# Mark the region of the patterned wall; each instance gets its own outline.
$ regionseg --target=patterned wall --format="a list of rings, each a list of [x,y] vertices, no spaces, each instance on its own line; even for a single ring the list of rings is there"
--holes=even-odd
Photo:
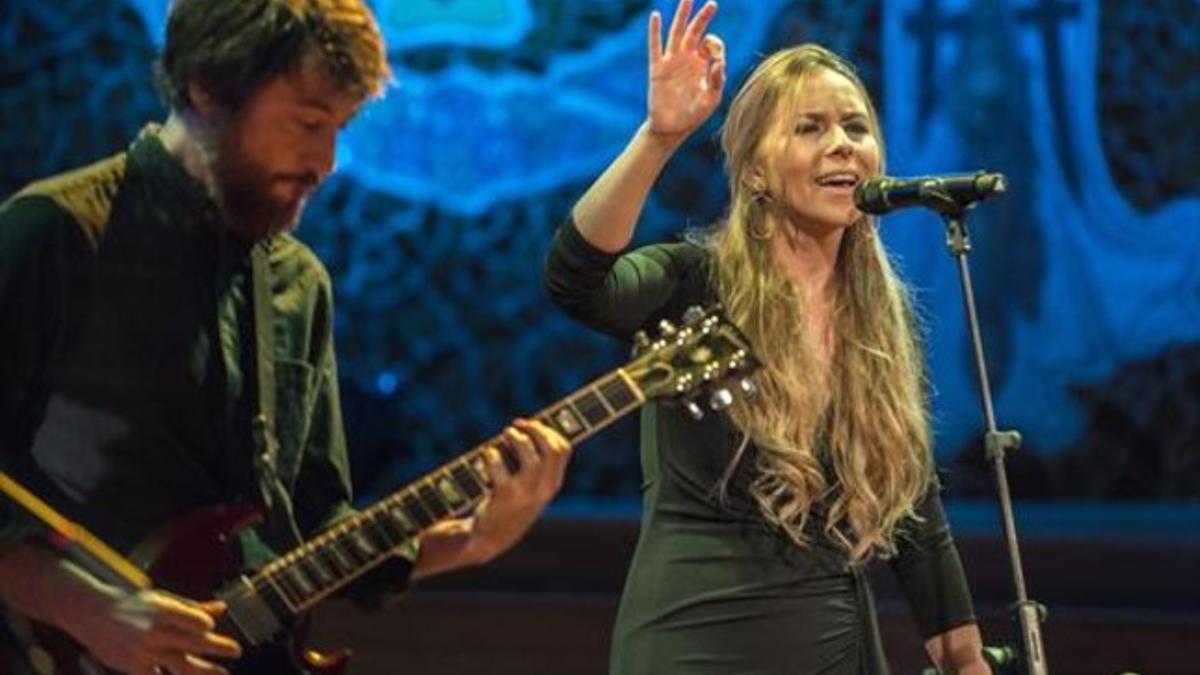
[[[1018,494],[1195,497],[1200,483],[1195,449],[1200,443],[1200,188],[1198,3],[1047,0],[933,0],[845,1],[724,0],[714,29],[727,41],[734,84],[762,53],[800,41],[822,41],[858,63],[885,116],[891,173],[901,175],[987,168],[1008,173],[1013,190],[972,215],[975,278],[1001,423],[1022,430],[1032,451],[1013,457]],[[299,234],[323,257],[335,278],[344,397],[358,483],[366,494],[393,487],[488,436],[514,415],[537,409],[622,361],[625,347],[587,333],[550,308],[540,289],[539,267],[551,233],[588,183],[618,151],[644,114],[644,27],[649,8],[670,2],[533,0],[375,0],[399,84],[348,130],[339,147],[339,172],[314,199]],[[151,83],[151,65],[166,13],[161,0],[5,0],[0,18],[0,191],[120,149],[144,122],[164,115]],[[988,490],[975,440],[980,424],[953,266],[942,245],[943,230],[928,213],[889,216],[885,235],[916,287],[928,322],[931,377],[935,385],[939,458],[956,469],[950,485],[961,495]],[[724,183],[709,124],[686,145],[658,184],[638,235],[646,243],[716,219],[724,204]],[[628,422],[583,446],[570,475],[566,498],[595,507],[633,502],[639,483],[634,425]]]

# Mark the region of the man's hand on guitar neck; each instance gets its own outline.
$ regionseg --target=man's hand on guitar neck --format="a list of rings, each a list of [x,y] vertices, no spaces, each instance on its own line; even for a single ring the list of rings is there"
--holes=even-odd
[[[151,590],[128,593],[104,583],[49,551],[33,544],[20,543],[7,546],[0,554],[0,592],[5,602],[21,614],[65,631],[78,641],[94,658],[109,669],[132,675],[203,675],[228,672],[208,659],[236,659],[242,652],[233,639],[215,633],[215,618],[223,611],[223,604],[215,602],[200,604]]]
[[[561,434],[538,421],[518,419],[503,432],[504,444],[517,455],[521,466],[513,473],[509,473],[496,449],[487,452],[489,473],[493,492],[472,518],[442,521],[421,535],[421,549],[414,568],[415,579],[463,567],[487,563],[512,547],[524,536],[562,486],[572,446]]]

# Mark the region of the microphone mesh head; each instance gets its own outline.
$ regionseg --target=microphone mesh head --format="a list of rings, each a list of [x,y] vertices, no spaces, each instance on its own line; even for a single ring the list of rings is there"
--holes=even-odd
[[[1007,187],[1004,175],[999,173],[990,174],[990,178],[992,179],[991,184],[989,187],[989,191],[997,194],[1006,192]]]
[[[856,207],[864,213],[879,215],[887,212],[888,208],[882,193],[883,178],[873,178],[860,182],[855,188],[853,194],[853,200]]]

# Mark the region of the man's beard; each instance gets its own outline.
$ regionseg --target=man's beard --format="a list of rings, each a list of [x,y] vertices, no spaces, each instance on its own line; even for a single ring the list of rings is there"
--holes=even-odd
[[[242,238],[255,241],[294,229],[302,212],[308,194],[318,181],[317,176],[274,176],[252,159],[243,155],[237,142],[231,138],[235,134],[227,134],[219,145],[214,167],[214,173],[218,199],[236,234]],[[282,201],[272,193],[272,188],[280,183],[290,183],[302,185],[304,189],[301,197],[294,201]]]

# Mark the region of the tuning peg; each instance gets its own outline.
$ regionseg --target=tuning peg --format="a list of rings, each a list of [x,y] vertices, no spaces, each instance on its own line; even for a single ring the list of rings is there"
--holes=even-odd
[[[744,378],[739,382],[743,395],[747,398],[754,398],[757,394],[758,389],[757,386],[751,378]]]
[[[712,393],[709,400],[709,406],[713,411],[718,412],[732,405],[733,401],[733,395],[727,388],[721,388]]]
[[[693,387],[693,376],[689,373],[681,376],[677,379],[675,387],[676,394],[683,394]]]
[[[632,351],[634,356],[640,355],[648,350],[650,346],[650,340],[647,334],[644,330],[638,330],[633,337],[633,347]]]
[[[659,333],[661,337],[669,337],[673,335],[677,332],[675,325],[666,319],[662,319],[658,325]]]
[[[698,421],[703,419],[705,415],[703,408],[693,400],[687,400],[684,405],[685,408],[692,418]]]
[[[705,318],[705,311],[698,305],[692,305],[685,310],[682,319],[684,326],[694,326],[700,323]]]

